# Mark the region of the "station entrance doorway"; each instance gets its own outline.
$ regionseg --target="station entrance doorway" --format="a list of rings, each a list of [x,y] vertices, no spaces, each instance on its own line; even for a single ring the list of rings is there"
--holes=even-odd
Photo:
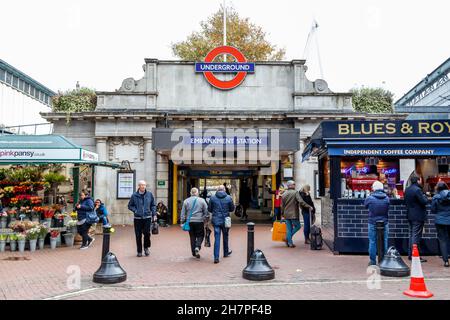
[[[232,198],[235,205],[241,204],[246,210],[247,218],[238,217],[232,212],[231,216],[233,223],[246,223],[250,221],[257,223],[269,223],[271,220],[271,214],[273,211],[273,196],[270,191],[276,186],[277,175],[280,182],[279,173],[272,175],[260,175],[260,168],[247,166],[241,167],[231,166],[227,167],[203,166],[179,166],[172,172],[177,172],[176,184],[173,185],[173,194],[176,198],[177,207],[176,210],[177,218],[173,222],[179,223],[179,219],[181,212],[183,201],[190,196],[190,190],[194,187],[198,188],[201,196],[208,202],[212,196],[216,193],[220,185],[225,185],[227,192]]]

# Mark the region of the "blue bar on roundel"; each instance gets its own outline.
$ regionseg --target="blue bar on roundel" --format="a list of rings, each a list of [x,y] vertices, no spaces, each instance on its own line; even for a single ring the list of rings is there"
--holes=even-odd
[[[200,73],[208,72],[223,73],[233,73],[240,72],[255,73],[255,63],[222,63],[218,62],[216,63],[196,62],[195,65],[195,72]]]

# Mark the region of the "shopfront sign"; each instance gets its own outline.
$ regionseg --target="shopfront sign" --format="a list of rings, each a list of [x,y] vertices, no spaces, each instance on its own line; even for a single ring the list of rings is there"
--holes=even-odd
[[[327,153],[331,156],[363,156],[365,157],[380,156],[387,157],[385,156],[408,157],[436,156],[442,156],[450,154],[450,147],[442,147],[430,148],[407,146],[386,146],[382,148],[378,148],[352,147],[330,147]]]
[[[2,148],[0,151],[0,161],[17,161],[30,160],[40,161],[63,160],[80,160],[80,149],[32,149],[10,148]]]
[[[419,138],[424,137],[440,137],[438,138],[450,137],[450,120],[408,120],[400,121],[368,121],[324,122],[322,123],[324,135],[328,138],[364,138],[381,138],[404,137],[415,137]]]
[[[195,73],[203,73],[206,80],[213,86],[221,90],[229,90],[237,87],[243,82],[248,73],[255,73],[255,64],[247,62],[245,56],[236,48],[229,46],[222,46],[214,49],[206,56],[204,62],[199,62],[195,64]],[[237,62],[213,62],[216,57],[223,54],[225,54],[233,56]],[[233,73],[236,75],[230,80],[221,80],[213,73]]]

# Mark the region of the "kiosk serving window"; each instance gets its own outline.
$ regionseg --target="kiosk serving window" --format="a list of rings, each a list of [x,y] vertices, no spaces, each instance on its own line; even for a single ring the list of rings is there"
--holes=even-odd
[[[400,180],[399,167],[399,159],[387,159],[370,157],[368,158],[342,158],[341,163],[341,196],[344,198],[365,198],[370,194],[372,185],[375,181],[379,181],[384,184],[386,193],[393,198],[401,198],[403,195],[403,184]]]

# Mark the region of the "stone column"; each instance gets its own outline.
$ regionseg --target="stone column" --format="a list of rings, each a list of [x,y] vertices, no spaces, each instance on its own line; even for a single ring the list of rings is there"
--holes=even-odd
[[[108,186],[108,168],[97,166],[95,172],[95,197],[98,198],[107,203],[110,201],[109,196],[115,190],[109,190],[114,187]],[[108,161],[107,153],[108,155],[107,146],[107,137],[96,137],[96,150],[99,157],[99,161]]]
[[[156,154],[152,147],[152,139],[148,137],[144,137],[144,159],[145,173],[145,177],[147,184],[149,190],[156,196]]]
[[[294,180],[297,188],[299,188],[303,180],[301,176],[302,172],[302,149],[299,150],[301,151],[297,151],[294,155]]]

